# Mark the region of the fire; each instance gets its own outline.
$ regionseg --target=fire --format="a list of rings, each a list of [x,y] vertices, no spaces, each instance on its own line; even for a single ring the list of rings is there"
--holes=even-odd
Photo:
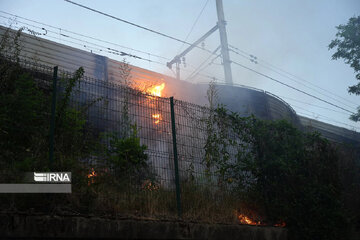
[[[162,96],[162,92],[165,87],[165,83],[162,83],[162,84],[150,87],[146,90],[147,93],[153,96],[160,97]],[[157,124],[159,124],[162,119],[162,117],[160,113],[155,113],[151,115],[154,120],[154,123]],[[148,98],[155,99],[151,97],[150,97]]]
[[[165,83],[163,83],[160,85],[154,86],[147,89],[147,92],[152,95],[154,96],[161,97],[162,95],[162,91],[165,87]]]
[[[142,185],[142,189],[146,191],[156,191],[160,189],[160,186],[150,180],[145,180],[147,181],[144,181]]]
[[[155,119],[154,123],[157,124],[159,124],[161,119],[161,114],[152,114],[152,118]]]
[[[260,225],[265,226],[268,225],[264,223],[259,221],[255,221],[253,220],[249,217],[243,214],[239,214],[238,217],[239,220],[241,224],[252,225],[258,226]],[[273,226],[278,227],[285,227],[286,225],[286,223],[284,222],[279,222]]]
[[[86,176],[89,178],[88,185],[90,185],[90,184],[95,182],[94,176],[95,178],[97,175],[97,174],[93,168],[92,167],[91,172]]]
[[[160,81],[155,79],[153,83],[142,80],[138,79],[140,80],[136,83],[136,89],[140,91],[145,94],[148,94],[147,99],[148,99],[147,104],[150,108],[154,109],[158,109],[159,105],[160,105],[158,100],[157,97],[161,97],[165,94],[163,94],[163,90],[165,89],[165,83],[160,83],[155,81]],[[161,114],[157,112],[152,112],[151,115],[154,124],[159,124],[163,119]],[[159,80],[162,81],[163,79]]]
[[[243,214],[239,214],[241,215],[238,215],[238,218],[241,224],[254,225],[261,225],[261,223],[259,220],[258,222],[254,221],[250,218]]]
[[[280,222],[282,223],[278,223],[273,226],[277,227],[285,227],[286,225],[286,223],[284,222]]]

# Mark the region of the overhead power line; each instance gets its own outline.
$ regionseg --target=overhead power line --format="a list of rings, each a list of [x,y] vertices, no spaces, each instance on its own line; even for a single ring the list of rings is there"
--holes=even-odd
[[[153,63],[160,63],[161,65],[165,65],[165,63],[161,63],[154,60],[147,59],[142,57],[112,48],[86,41],[85,40],[76,38],[63,34],[60,33],[61,36],[75,40],[80,42],[80,43],[63,39],[61,40],[63,41],[84,47],[85,49],[89,49],[92,51],[94,50],[98,52],[103,52],[109,53],[113,55],[123,56],[127,56],[133,58],[146,61]],[[48,33],[57,34],[59,34],[51,30],[41,27],[36,26],[26,23],[19,21],[16,22],[35,28],[42,30],[46,32],[46,34],[41,34],[27,27],[24,28],[29,31],[31,34],[36,35],[45,35],[50,38],[54,39],[58,39],[57,38],[49,35]],[[22,27],[17,28],[13,26],[12,28],[18,30]],[[94,47],[85,45],[85,44],[89,44],[97,47]],[[4,17],[2,16],[0,15],[0,17]]]
[[[206,68],[213,64],[216,59],[222,55],[220,54],[219,54],[213,58],[208,64],[201,68],[200,67],[199,65],[199,67],[200,69],[193,71],[185,80],[186,81],[187,81],[192,78],[194,78],[198,75],[201,75],[200,72],[204,71]],[[207,58],[206,62],[208,60]],[[225,81],[224,79],[223,81]]]
[[[348,113],[341,111],[336,110],[329,108],[328,108],[314,104],[302,101],[300,101],[296,99],[284,96],[277,95],[279,96],[279,97],[287,99],[291,101],[297,102],[303,104],[310,106],[311,106],[327,110],[343,114],[348,116]]]
[[[58,34],[61,36],[71,38],[79,41],[83,41],[70,36],[69,34],[65,34],[61,33],[64,32],[72,34],[90,39],[103,43],[109,44],[134,51],[152,56],[163,59],[170,60],[169,58],[140,50],[125,46],[115,43],[107,41],[97,38],[71,31],[44,23],[30,19],[26,18],[13,14],[0,10],[0,12],[13,17],[21,19],[44,26],[59,30],[59,33],[55,33],[53,34]],[[204,70],[201,70],[196,74],[207,78],[213,79],[214,78],[218,79],[222,81],[221,78],[216,77],[205,74],[200,74],[199,72]],[[63,41],[75,44],[87,48],[87,46],[84,46],[78,43],[75,43],[71,41],[63,40],[62,38],[62,42]],[[207,52],[214,55],[216,55],[210,51],[211,50],[201,48],[201,47],[196,46],[196,47],[206,51]],[[147,61],[163,65],[165,65],[165,63],[161,63],[153,60],[149,61],[148,59],[144,59],[147,60]],[[18,20],[16,20],[17,22],[29,25],[31,25],[27,23],[21,22]],[[191,67],[195,69],[197,67],[191,66],[193,65],[187,64]],[[95,43],[91,43],[87,41],[89,44],[93,44],[95,45]],[[8,19],[13,20],[15,19],[8,18]],[[184,69],[183,69],[183,71],[188,71]],[[99,50],[97,51],[104,52],[100,50]],[[42,28],[36,27],[40,29]],[[97,45],[99,46],[99,44],[96,44]]]
[[[185,41],[178,38],[173,37],[164,33],[157,31],[151,29],[134,23],[117,17],[111,15],[100,11],[72,1],[68,0],[63,0],[65,1],[78,6],[97,13],[114,19],[125,23],[136,27],[153,33],[179,42],[184,44],[191,45],[193,45],[190,43]],[[198,48],[208,52],[212,52],[210,50],[197,46],[196,47]]]
[[[234,49],[230,49],[232,52],[253,62],[255,61],[257,64],[261,65],[266,68],[277,73],[278,74],[307,87],[308,88],[313,90],[322,95],[337,101],[339,100],[333,98],[332,96],[335,96],[340,99],[357,106],[358,104],[347,99],[339,95],[313,83],[295,75],[276,66],[268,62],[249,53],[234,46],[230,45],[229,46]],[[331,96],[321,93],[315,89],[311,88],[302,82],[305,82],[312,86],[317,88],[332,95]],[[343,103],[341,104],[351,107],[346,104]],[[295,80],[297,79],[301,81],[299,81]],[[263,62],[264,64],[260,63]]]
[[[125,46],[115,43],[104,40],[90,36],[71,31],[66,29],[54,26],[44,23],[30,19],[26,18],[0,10],[0,12],[13,17],[25,20],[26,21],[48,27],[54,29],[58,30],[60,32],[56,32],[50,31],[53,33],[66,38],[70,38],[81,42],[81,43],[85,42],[92,45],[96,46],[100,46],[105,49],[109,48],[99,44],[86,41],[70,36],[71,34],[78,36],[97,41],[103,44],[108,44],[133,51],[155,57],[167,60],[171,60],[172,59],[159,55],[158,55],[140,50]],[[35,26],[31,24],[24,22],[20,21],[16,18],[16,22],[24,24],[28,26],[34,27],[39,29],[43,29],[43,27]],[[88,46],[79,43],[75,43],[72,41],[61,39],[62,41],[78,45],[88,49]],[[143,59],[150,62],[159,64],[166,65],[166,63],[162,63],[154,60],[146,59],[143,56]],[[15,20],[8,17],[2,16],[0,14],[0,17],[11,20]],[[208,78],[210,75],[197,74]],[[187,65],[195,69],[196,67],[189,64]],[[97,49],[98,52],[103,52],[105,51]],[[46,35],[51,38],[56,39],[57,38]],[[49,31],[49,28],[44,30]],[[184,72],[188,70],[183,69]],[[210,50],[209,53],[213,54]],[[65,33],[70,33],[68,34],[62,34]]]
[[[313,114],[313,115],[308,114],[303,112],[298,111],[299,116],[307,116],[313,119],[314,118],[318,118],[332,122],[344,125],[349,127],[353,131],[360,130],[360,129],[352,125],[347,124],[343,122],[338,121],[331,118],[326,117],[326,116],[315,113],[307,110],[303,109],[304,110]]]
[[[5,12],[0,10],[0,12],[11,16],[17,18],[15,19],[0,15],[0,17],[34,28],[44,31],[44,33],[37,32],[30,28],[26,27],[26,30],[30,31],[34,35],[43,35],[47,37],[55,40],[59,40],[59,38],[55,36],[62,36],[61,41],[73,44],[84,48],[88,51],[96,52],[100,54],[109,53],[115,55],[121,55],[121,51],[114,48],[102,45],[105,44],[109,44],[141,53],[164,59],[169,60],[171,59],[163,56],[157,55],[132,48],[121,45],[78,33],[44,23],[26,18],[20,16]],[[166,64],[162,62],[157,61],[148,59],[131,54],[136,58],[160,65],[165,66]],[[220,81],[224,81],[222,79],[212,74],[211,75],[199,73],[200,71],[196,74],[206,78],[213,79],[219,79]],[[77,38],[70,35],[75,35],[93,40],[102,43],[100,44],[87,41],[83,39]],[[18,18],[36,24],[41,26],[36,26],[32,24],[18,20]],[[58,32],[53,31],[49,29],[55,29],[60,31]],[[184,69],[182,71],[191,72],[193,71]],[[12,26],[13,29],[19,29],[20,27],[16,28],[15,26]],[[195,66],[189,65],[191,67],[195,69]],[[78,41],[79,42],[75,42],[67,39]],[[49,27],[49,28],[42,27],[44,26]],[[54,36],[49,35],[54,34]]]
[[[236,62],[232,61],[234,64],[244,68],[257,74],[269,79],[285,86],[299,92],[311,97],[318,100],[333,106],[337,108],[341,109],[352,114],[354,114],[354,112],[348,110],[342,107],[330,102],[320,98],[314,95],[308,93],[304,91],[290,85],[282,82],[278,80],[260,72],[248,67]]]
[[[197,72],[201,72],[203,69],[200,68],[213,56],[211,55],[209,55],[208,58],[207,58],[187,77],[186,80],[190,80],[189,79],[194,77],[199,73]],[[218,46],[212,53],[216,54],[216,53],[221,47],[222,46]],[[213,61],[221,55],[217,55],[212,61]],[[209,66],[208,64],[206,67]]]
[[[44,23],[26,18],[20,16],[5,12],[0,10],[0,12],[14,17],[18,18],[34,23],[49,27],[59,30],[61,34],[61,32],[65,32],[73,34],[79,36],[94,40],[104,43],[110,44],[116,46],[126,49],[149,55],[159,58],[165,59],[166,60],[170,60],[169,58],[151,53],[144,51],[121,45],[116,43],[111,42],[97,38],[89,36],[75,32],[71,31],[58,27],[54,26]],[[17,22],[25,24],[29,24],[27,23],[21,22],[18,20],[16,20]],[[8,17],[3,17],[6,18]]]
[[[230,49],[230,51],[253,62],[260,65],[265,68],[270,70],[296,83],[314,91],[315,92],[330,99],[337,101],[343,105],[348,107],[353,108],[353,107],[345,103],[340,101],[337,99],[333,97],[323,93],[314,88],[310,87],[302,82],[295,79],[286,75],[263,64],[259,63],[256,57],[252,55],[250,55],[250,58],[247,56],[232,49]],[[334,95],[336,94],[331,94]],[[341,98],[343,97],[338,97]]]
[[[210,0],[206,0],[206,1],[200,12],[192,26],[184,41],[187,41],[188,37],[189,37],[198,21],[202,14],[209,1]],[[184,42],[179,49],[178,51],[178,55],[179,54],[181,50],[184,45]]]
[[[108,42],[98,39],[84,35],[73,32],[63,29],[46,24],[38,22],[15,15],[8,13],[5,12],[0,10],[0,12],[1,12],[20,18],[33,22],[54,28],[62,31],[67,32],[92,39],[103,42],[109,43],[114,45],[118,45],[114,43]],[[111,53],[117,55],[121,55],[121,51],[116,50],[116,49],[106,47],[94,43],[90,43],[106,49],[110,51],[111,50],[115,50],[108,53]],[[348,112],[352,113],[352,112],[338,106],[334,104],[330,103],[315,96],[312,96],[319,100],[336,107]],[[198,70],[199,68],[195,70],[197,71],[196,75],[200,75],[207,78],[212,79],[219,79],[219,78],[212,76],[204,74],[200,74],[199,72],[203,70]],[[120,47],[128,48],[129,49],[140,52],[148,54],[166,59],[169,59],[162,56],[160,56],[145,52],[131,48],[126,47],[119,45]],[[164,63],[157,62],[152,60],[149,61],[159,64],[164,65]],[[69,36],[64,34],[61,34],[62,36],[72,38],[72,37]],[[85,40],[74,38],[73,39],[80,41],[84,41]],[[294,88],[289,85],[282,83],[280,83],[292,88]],[[139,56],[139,60],[140,59],[148,61],[148,59],[140,58]],[[307,95],[309,95],[306,93],[301,90],[298,90]],[[67,41],[69,42],[80,45],[79,43],[73,43],[75,42]],[[52,31],[51,32],[55,34],[60,34]],[[216,50],[215,52],[212,52],[212,54],[216,54]],[[102,51],[101,49],[97,49],[98,51]],[[190,74],[190,75],[194,74],[194,71]],[[238,65],[240,64],[235,62],[233,62]],[[37,27],[37,28],[42,29],[44,28]],[[277,81],[276,80],[269,77],[270,78],[275,81]],[[220,56],[218,55],[217,54],[216,58]],[[44,29],[48,32],[49,30]],[[242,66],[243,67],[247,68],[248,67]],[[262,75],[262,74],[257,72],[257,73]],[[136,56],[134,55],[134,57],[138,57]],[[251,71],[255,71],[253,70],[251,69]]]

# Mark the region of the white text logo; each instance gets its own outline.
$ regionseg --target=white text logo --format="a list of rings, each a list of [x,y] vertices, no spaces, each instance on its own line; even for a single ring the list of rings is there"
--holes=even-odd
[[[64,172],[58,172],[42,173],[38,173],[34,172],[34,181],[37,182],[71,182],[70,177],[71,179],[71,177],[70,173]]]

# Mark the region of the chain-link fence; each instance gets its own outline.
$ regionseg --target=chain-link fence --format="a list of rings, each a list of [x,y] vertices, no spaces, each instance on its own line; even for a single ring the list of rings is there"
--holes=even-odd
[[[69,107],[79,112],[74,116],[75,120],[67,116],[67,121],[85,121],[84,129],[90,141],[82,141],[78,148],[88,149],[87,153],[79,155],[77,160],[88,170],[88,188],[94,188],[97,195],[92,197],[100,199],[98,205],[107,205],[118,213],[155,216],[172,216],[183,215],[191,219],[207,219],[214,211],[219,217],[228,206],[223,202],[226,197],[219,179],[216,176],[216,169],[207,158],[207,147],[209,135],[219,127],[211,121],[213,110],[208,108],[183,101],[160,97],[145,93],[127,86],[102,81],[84,76],[75,81],[76,74],[58,69],[56,93],[58,103],[54,120],[58,121],[61,108],[59,102],[69,97]],[[50,98],[54,95],[53,82],[53,67],[41,65],[21,58],[18,64],[34,77],[36,83]],[[57,149],[59,145],[67,145],[56,138],[62,131],[57,122],[55,126],[54,159],[56,167],[56,161],[65,161]],[[86,190],[78,190],[74,184],[72,196],[82,196]],[[113,175],[112,180],[107,179],[104,175]],[[234,208],[227,209],[233,217]],[[75,140],[71,138],[74,146],[78,146]],[[211,217],[215,221],[221,220]],[[71,142],[68,148],[72,149]],[[101,191],[97,185],[101,185]]]
[[[36,205],[48,205],[66,212],[127,217],[175,218],[179,216],[188,220],[231,223],[247,221],[239,219],[243,216],[251,216],[252,212],[251,200],[260,205],[254,195],[250,200],[241,195],[257,181],[253,174],[251,162],[263,149],[256,149],[255,137],[259,140],[261,135],[252,135],[252,127],[276,127],[251,117],[241,117],[235,113],[228,114],[224,108],[205,107],[171,98],[160,97],[143,90],[137,90],[126,84],[121,85],[83,76],[81,70],[74,73],[59,70],[56,78],[53,77],[54,68],[23,59],[9,59],[1,58],[1,89],[7,84],[4,80],[8,74],[6,69],[12,64],[31,76],[45,100],[44,119],[38,123],[42,125],[34,130],[29,124],[21,125],[26,122],[11,125],[19,128],[17,134],[22,131],[36,143],[23,149],[0,142],[1,146],[8,146],[12,149],[2,148],[9,158],[6,162],[11,163],[13,168],[38,170],[36,167],[49,161],[49,170],[72,171],[72,194],[42,197],[38,195],[12,196],[9,200],[24,200],[15,206],[26,206],[31,209]],[[53,123],[55,127],[54,133],[50,132],[51,101],[55,95],[57,100]],[[54,140],[54,159],[49,158],[49,137]],[[8,139],[7,129],[0,126],[0,138]],[[253,211],[261,218],[261,207]],[[21,97],[17,92],[13,90],[14,96]],[[256,125],[257,120],[266,125]],[[57,78],[56,89],[52,86]],[[281,134],[273,136],[281,139]],[[211,98],[208,105],[213,106]],[[127,82],[125,73],[123,82]],[[37,165],[28,161],[36,161]],[[0,202],[2,206],[5,197]]]

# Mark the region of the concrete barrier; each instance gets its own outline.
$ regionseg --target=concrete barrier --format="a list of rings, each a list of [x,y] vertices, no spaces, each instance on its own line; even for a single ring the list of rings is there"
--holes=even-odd
[[[4,213],[0,215],[0,237],[9,239],[14,238],[23,238],[27,239],[38,238],[63,238],[77,238],[84,239],[93,238],[97,239],[101,238],[132,239],[219,239],[223,240],[228,239],[237,240],[235,239],[258,240],[287,240],[287,230],[283,228],[256,226],[195,223],[179,221],[166,221],[135,219],[109,219],[94,217],[36,215]]]

